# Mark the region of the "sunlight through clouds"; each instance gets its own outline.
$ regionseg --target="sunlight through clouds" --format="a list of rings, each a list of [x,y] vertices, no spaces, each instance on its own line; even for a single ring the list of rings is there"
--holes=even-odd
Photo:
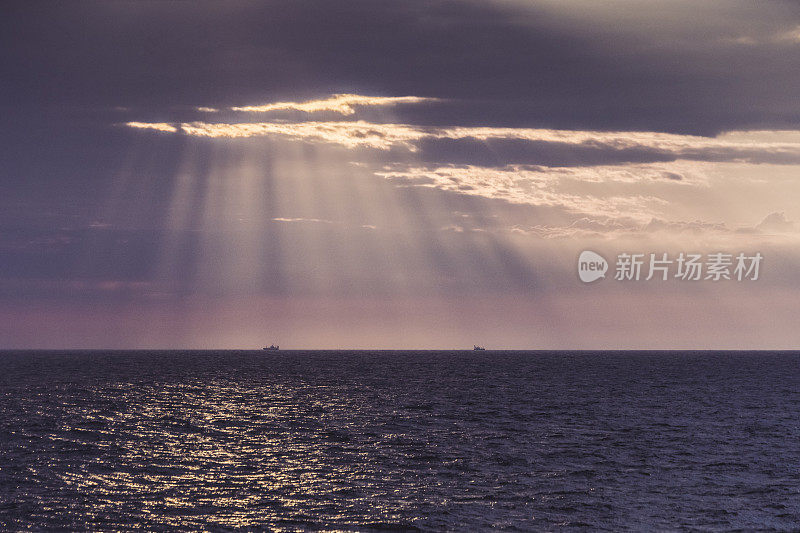
[[[435,127],[389,122],[378,123],[361,120],[354,121],[248,122],[229,123],[196,121],[172,124],[166,123],[127,122],[127,127],[213,138],[240,138],[278,136],[304,141],[329,143],[351,148],[368,148],[387,150],[398,147],[411,151],[418,151],[422,142],[519,142],[531,144],[531,149],[547,145],[574,147],[624,156],[625,151],[637,152],[638,157],[718,161],[741,161],[791,163],[800,164],[800,140],[797,132],[733,131],[711,137],[655,132],[626,131],[604,132],[599,131],[484,127]],[[469,145],[464,145],[460,150],[469,152]]]
[[[178,131],[178,127],[171,124],[165,123],[149,123],[132,121],[125,123],[126,126],[137,129],[146,129],[164,132],[174,133]]]
[[[769,258],[763,281],[796,299],[800,266],[800,141],[797,56],[800,7],[794,2],[525,0],[364,2],[125,2],[53,3],[53,9],[5,9],[3,21],[10,29],[3,88],[11,103],[0,117],[7,122],[0,215],[0,296],[39,303],[52,298],[58,311],[40,315],[22,341],[9,304],[4,335],[15,345],[39,345],[112,346],[129,343],[107,326],[112,302],[132,304],[115,326],[122,332],[155,302],[179,309],[174,325],[151,313],[132,338],[140,345],[184,346],[188,343],[261,343],[266,329],[286,329],[285,345],[325,346],[350,337],[363,344],[427,345],[407,332],[423,299],[435,300],[436,324],[427,315],[419,329],[432,340],[467,315],[499,332],[486,343],[526,345],[531,336],[501,325],[512,315],[502,307],[517,298],[540,314],[541,329],[564,328],[563,347],[572,343],[574,315],[552,311],[565,291],[584,291],[576,304],[591,304],[597,295],[576,284],[574,264],[581,247],[610,255],[613,251],[759,251]],[[374,320],[364,303],[387,310],[381,335],[360,332]],[[620,305],[659,306],[658,298],[620,298]],[[797,339],[798,329],[786,318],[784,339]],[[226,325],[214,330],[219,309],[230,309]],[[88,315],[82,308],[90,300],[102,304]],[[727,292],[730,313],[739,309]]]
[[[582,234],[614,234],[620,230],[645,232],[731,231],[752,232],[759,220],[742,220],[729,209],[708,200],[739,196],[765,180],[773,181],[800,162],[800,131],[727,131],[713,137],[651,131],[599,131],[514,127],[466,126],[424,126],[398,121],[396,114],[383,114],[378,121],[358,118],[359,105],[390,109],[395,104],[437,103],[435,99],[416,97],[382,97],[342,94],[316,100],[229,108],[236,111],[261,112],[292,110],[307,112],[332,111],[355,118],[337,121],[326,120],[237,122],[128,122],[127,127],[180,134],[190,137],[217,139],[219,155],[232,151],[235,144],[251,138],[250,145],[241,149],[238,165],[265,168],[258,147],[282,146],[279,157],[275,151],[270,166],[295,179],[272,181],[299,201],[289,212],[270,217],[270,223],[303,222],[337,224],[351,215],[345,207],[348,203],[359,212],[372,214],[369,219],[349,222],[349,227],[378,228],[386,226],[387,214],[415,189],[442,193],[415,192],[414,215],[403,208],[389,217],[413,229],[422,217],[430,217],[430,227],[462,232],[466,226],[446,215],[449,195],[549,210],[550,216],[534,222],[508,220],[499,226],[490,220],[506,217],[506,208],[496,203],[480,214],[484,225],[469,228],[476,231],[509,231],[546,237]],[[787,194],[760,190],[752,198],[761,218],[785,206],[775,202]],[[458,252],[440,238],[434,247],[442,265],[459,265]],[[413,250],[421,245],[415,232],[394,236]],[[234,170],[215,160],[214,183]],[[362,191],[371,178],[389,182],[391,186]],[[489,150],[496,162],[475,161],[477,149]],[[304,240],[305,245],[325,250],[329,243],[315,237]],[[335,276],[338,266],[322,263],[317,271]],[[343,247],[329,248],[328,261],[336,261]],[[328,200],[328,208],[319,213],[320,194]],[[532,161],[545,157],[542,164],[517,163],[514,158]],[[359,176],[331,182],[333,175]],[[784,177],[779,180],[786,191],[793,187]],[[251,186],[266,178],[252,175]],[[258,217],[258,209],[252,205],[250,217]],[[591,228],[579,220],[594,220]],[[766,177],[764,168],[771,168],[772,177]],[[376,202],[384,207],[371,209]]]
[[[375,124],[362,121],[353,122],[311,122],[289,123],[270,122],[229,124],[200,122],[184,123],[180,125],[181,131],[187,135],[217,138],[241,138],[277,135],[299,140],[320,141],[352,148],[362,146],[386,150],[394,146],[400,145],[412,150],[416,149],[412,142],[421,138],[422,133],[414,127],[394,124]]]
[[[590,213],[596,216],[613,218],[626,217],[642,222],[651,219],[654,207],[659,207],[668,202],[657,197],[640,195],[603,197],[585,194],[580,195],[564,191],[560,181],[564,174],[557,170],[530,170],[517,167],[498,169],[468,167],[413,168],[401,171],[380,171],[375,174],[390,180],[413,185],[501,200],[516,204],[526,204],[540,206],[556,206],[575,213]]]
[[[343,115],[353,115],[356,111],[355,107],[366,106],[392,106],[402,104],[414,104],[437,101],[439,99],[413,96],[393,97],[380,97],[351,94],[335,94],[328,98],[303,102],[281,102],[250,106],[230,107],[233,111],[257,113],[286,110],[293,110],[311,113],[323,111],[329,111],[339,113]]]

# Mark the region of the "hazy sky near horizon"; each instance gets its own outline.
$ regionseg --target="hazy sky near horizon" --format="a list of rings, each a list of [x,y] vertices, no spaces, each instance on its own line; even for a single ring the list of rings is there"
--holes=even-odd
[[[800,337],[800,87],[800,5],[796,2],[589,0],[377,1],[284,1],[259,2],[11,2],[4,5],[0,33],[0,348],[254,347],[274,342],[286,347],[468,348],[473,343],[515,348],[798,348]],[[621,253],[762,253],[759,280],[614,281],[614,259]],[[576,274],[580,251],[594,250],[612,262],[607,278],[585,285]]]

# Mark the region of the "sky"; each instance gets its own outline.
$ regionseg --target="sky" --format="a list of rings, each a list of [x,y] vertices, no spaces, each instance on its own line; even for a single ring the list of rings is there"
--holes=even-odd
[[[474,343],[497,349],[797,349],[800,339],[800,76],[800,3],[794,1],[650,0],[229,1],[223,2],[5,2],[0,27],[0,348],[256,348],[273,342],[285,348],[471,348]],[[578,275],[578,256],[589,249],[608,261],[606,276],[585,284]],[[622,254],[643,254],[641,279],[617,279]],[[680,256],[699,255],[704,269],[698,280],[678,276]],[[729,254],[728,278],[706,278],[714,254]],[[737,280],[737,255],[747,260],[760,254],[759,270]],[[669,272],[647,279],[651,262],[665,253]]]

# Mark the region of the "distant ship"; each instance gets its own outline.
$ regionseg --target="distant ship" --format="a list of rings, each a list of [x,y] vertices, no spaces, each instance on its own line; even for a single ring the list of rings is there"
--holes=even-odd
[[[473,348],[474,351],[485,351],[485,347],[476,345],[474,345]]]
[[[268,351],[277,351],[279,350],[279,346],[272,344],[271,345],[263,348],[263,350]]]

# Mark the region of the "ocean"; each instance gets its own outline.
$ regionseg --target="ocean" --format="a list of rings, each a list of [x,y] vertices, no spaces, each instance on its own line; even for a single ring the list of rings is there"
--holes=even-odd
[[[566,530],[652,531],[800,530],[800,352],[654,352],[260,351],[14,352],[0,352],[0,530],[147,530],[397,531]]]

